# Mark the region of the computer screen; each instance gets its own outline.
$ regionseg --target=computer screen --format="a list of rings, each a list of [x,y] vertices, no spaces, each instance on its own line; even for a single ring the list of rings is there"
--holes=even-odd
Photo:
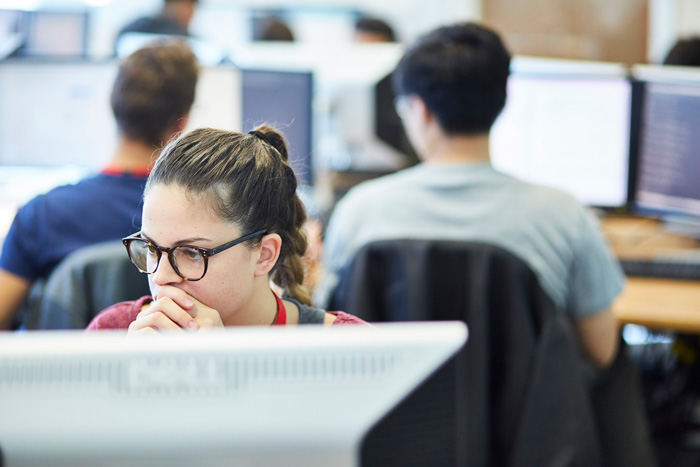
[[[87,57],[87,50],[89,19],[88,13],[84,11],[53,11],[37,10],[27,12],[25,35],[25,40],[19,51],[20,55],[36,56]]]
[[[631,111],[632,107],[632,86],[625,67],[615,64],[520,58],[513,59],[506,108],[493,126],[490,143],[492,163],[498,169],[530,182],[562,189],[577,197],[582,203],[594,206],[618,208],[626,205],[628,200]]]
[[[103,166],[111,156],[116,144],[116,127],[111,113],[109,97],[117,71],[117,62],[89,62],[77,61],[63,62],[14,59],[0,63],[0,165],[54,166],[75,165],[96,168]]]
[[[110,106],[110,97],[119,62],[61,61],[30,59],[16,59],[0,62],[0,165],[49,166],[74,165],[98,170],[108,163],[116,146],[117,130]],[[232,67],[203,67],[197,84],[196,97],[190,115],[187,129],[205,126],[237,131],[241,124],[240,72]]]
[[[183,465],[270,465],[303,466],[463,465],[466,458],[466,441],[455,419],[460,398],[466,391],[461,358],[468,331],[462,322],[400,323],[342,327],[304,326],[289,328],[254,327],[218,330],[207,333],[127,338],[123,332],[106,332],[88,335],[72,332],[6,333],[0,337],[0,448],[6,465],[41,465],[64,466],[101,465],[158,466]]]
[[[638,209],[645,212],[686,215],[700,218],[700,158],[698,154],[700,146],[700,134],[697,130],[697,124],[700,120],[700,72],[669,67],[637,67],[634,76],[644,83],[644,89],[640,129],[635,204]]]
[[[242,70],[242,128],[246,133],[262,123],[270,124],[282,132],[287,140],[289,152],[289,161],[302,183],[309,185],[313,183],[312,144],[313,80],[311,72],[274,71],[270,70]]]
[[[245,69],[279,70],[312,72],[314,76],[314,149],[314,165],[334,170],[383,171],[393,171],[411,164],[411,160],[377,134],[376,114],[375,110],[377,103],[376,88],[394,68],[403,54],[403,47],[399,44],[390,43],[378,44],[345,44],[325,43],[307,44],[285,43],[252,43],[234,49],[231,55],[233,62]],[[394,105],[384,99],[382,105]]]

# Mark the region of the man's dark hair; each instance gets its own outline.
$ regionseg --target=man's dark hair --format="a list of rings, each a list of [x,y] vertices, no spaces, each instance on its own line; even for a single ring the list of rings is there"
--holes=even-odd
[[[689,66],[700,66],[700,37],[690,37],[692,38],[681,39],[677,41],[668,53],[663,62],[666,65]]]
[[[281,41],[294,42],[294,34],[288,25],[280,19],[276,17],[269,17],[261,21],[254,29],[253,40],[256,41]]]
[[[391,26],[381,19],[368,17],[360,17],[355,24],[355,30],[358,31],[370,33],[383,37],[386,42],[396,42],[395,34]]]
[[[156,147],[162,147],[178,120],[188,114],[194,101],[198,70],[195,55],[183,41],[169,40],[159,42],[138,50],[124,60],[121,65],[112,90],[111,99],[112,108],[119,130],[123,135]]]
[[[393,81],[396,95],[415,95],[421,98],[427,107],[436,117],[443,131],[448,134],[476,134],[488,132],[505,105],[511,56],[496,33],[482,26],[472,23],[463,23],[437,29],[419,38],[415,44],[408,49],[393,73]]]

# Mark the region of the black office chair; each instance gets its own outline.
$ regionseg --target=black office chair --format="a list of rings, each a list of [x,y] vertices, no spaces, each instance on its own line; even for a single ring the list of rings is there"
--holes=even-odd
[[[96,314],[102,310],[118,302],[137,299],[150,294],[147,276],[140,273],[131,263],[121,241],[113,241],[84,247],[68,255],[51,274],[42,288],[40,297],[27,309],[22,326],[27,329],[84,329]]]
[[[467,427],[467,455],[470,465],[531,466],[654,465],[643,459],[646,446],[620,446],[628,440],[615,439],[616,446],[612,448],[598,436],[609,431],[599,427],[595,400],[603,401],[601,407],[610,408],[609,402],[618,400],[605,391],[615,385],[609,380],[603,386],[603,396],[592,397],[569,320],[556,307],[540,286],[536,276],[527,264],[507,251],[486,243],[413,240],[394,240],[371,243],[359,250],[343,273],[329,309],[346,311],[372,322],[436,320],[461,320],[467,323],[470,335],[467,343],[465,377],[467,387],[463,396],[463,416]],[[626,448],[633,452],[626,458],[617,452]]]

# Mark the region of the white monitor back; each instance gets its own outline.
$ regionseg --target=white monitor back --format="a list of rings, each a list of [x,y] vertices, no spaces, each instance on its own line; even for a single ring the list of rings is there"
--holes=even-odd
[[[6,334],[0,336],[0,443],[6,466],[148,465],[247,466],[255,465],[316,466],[358,466],[362,439],[373,425],[462,348],[468,335],[465,324],[457,322],[437,323],[405,323],[329,328],[314,326],[288,328],[238,328],[191,335],[166,335],[143,338],[127,338],[123,332],[104,332],[86,336],[73,332]]]

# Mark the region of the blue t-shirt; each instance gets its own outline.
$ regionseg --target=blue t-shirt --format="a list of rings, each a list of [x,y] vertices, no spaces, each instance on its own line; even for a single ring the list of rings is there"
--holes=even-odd
[[[365,183],[353,188],[336,206],[325,236],[323,257],[324,275],[314,297],[314,303],[325,307],[337,284],[341,271],[361,246],[375,241],[408,238],[465,241],[480,241],[496,245],[513,253],[527,263],[537,275],[542,286],[557,305],[574,318],[586,317],[608,308],[623,288],[624,278],[619,265],[612,255],[597,224],[597,219],[571,196],[558,190],[529,184],[497,171],[488,164],[461,164],[437,166],[422,164],[415,167]]]
[[[34,198],[19,210],[5,239],[0,258],[0,268],[31,281],[48,276],[51,272],[66,255],[82,247],[101,242],[122,238],[141,229],[142,199],[146,178],[129,175],[99,174],[85,179],[74,185],[66,185]]]

